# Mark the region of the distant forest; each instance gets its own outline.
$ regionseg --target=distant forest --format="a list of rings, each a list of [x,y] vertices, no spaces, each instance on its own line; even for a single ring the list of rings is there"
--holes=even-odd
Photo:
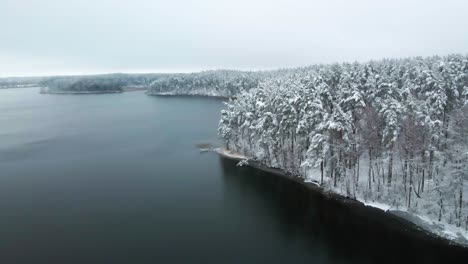
[[[46,93],[82,93],[105,92],[121,92],[125,89],[139,87],[147,88],[151,82],[164,75],[158,74],[110,74],[106,75],[82,76],[72,76],[50,77],[43,80],[38,84],[41,88],[41,92]]]
[[[169,75],[158,79],[151,83],[150,87],[148,89],[148,94],[153,95],[200,95],[207,96],[230,97],[235,96],[243,91],[247,91],[258,86],[259,82],[267,77],[272,75],[272,72],[248,72],[225,70],[218,70],[214,71],[206,71],[198,73],[176,74]]]
[[[41,93],[73,93],[114,92],[121,92],[126,89],[137,88],[146,88],[149,95],[196,95],[226,97],[232,97],[242,92],[257,87],[260,82],[265,79],[274,76],[276,72],[271,71],[267,72],[249,72],[225,70],[218,70],[214,71],[207,71],[196,73],[164,74],[116,74],[85,76],[69,76],[49,77],[42,79],[37,85],[41,87]]]
[[[94,93],[121,92],[127,89],[147,89],[148,95],[196,95],[226,97],[232,97],[244,91],[257,87],[260,82],[266,79],[282,74],[290,70],[276,71],[267,71],[251,72],[228,70],[216,70],[214,71],[205,71],[196,73],[154,74],[115,74],[72,76],[34,77],[8,78],[0,79],[0,88],[5,87],[11,88],[20,87],[30,87],[39,86],[41,89],[41,93]]]
[[[48,77],[9,77],[7,78],[0,78],[0,89],[5,88],[21,88],[38,86],[38,83]]]

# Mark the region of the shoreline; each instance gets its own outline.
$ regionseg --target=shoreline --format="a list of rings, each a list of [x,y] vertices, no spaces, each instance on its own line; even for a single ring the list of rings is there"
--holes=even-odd
[[[130,92],[141,91],[145,91],[148,89],[146,88],[123,88],[123,92]]]
[[[219,95],[193,94],[179,94],[161,93],[152,93],[146,92],[147,95],[150,96],[172,97],[192,97],[211,98],[222,99],[224,100],[235,99],[236,97],[223,96]]]
[[[34,88],[39,86],[36,85],[29,85],[25,86],[0,86],[0,89],[14,89],[29,88]]]
[[[40,94],[72,94],[76,95],[87,94],[110,94],[119,93],[123,93],[124,91],[93,91],[89,92],[40,92]]]
[[[431,227],[430,223],[427,223],[418,216],[405,211],[397,210],[386,210],[371,204],[372,203],[366,203],[340,194],[325,190],[320,186],[318,182],[307,182],[304,178],[287,173],[280,169],[268,167],[259,162],[251,160],[249,158],[237,153],[232,152],[223,148],[212,148],[211,151],[219,155],[220,157],[241,162],[248,161],[242,164],[251,167],[298,183],[313,192],[318,193],[327,199],[333,200],[347,206],[352,206],[363,209],[366,209],[373,213],[381,215],[390,219],[397,220],[403,225],[409,227],[435,241],[453,247],[457,247],[468,251],[468,240],[463,241],[459,239],[452,239],[435,232]]]

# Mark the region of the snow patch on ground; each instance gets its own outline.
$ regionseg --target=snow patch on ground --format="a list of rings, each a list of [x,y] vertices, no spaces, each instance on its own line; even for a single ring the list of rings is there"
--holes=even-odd
[[[419,219],[432,227],[436,226],[439,228],[434,229],[438,235],[454,240],[464,243],[468,243],[468,231],[449,224],[443,221],[439,222],[434,221],[429,218],[430,217],[418,215],[414,215],[414,216],[419,218]]]
[[[222,148],[218,148],[214,149],[214,151],[223,156],[229,158],[239,160],[248,160],[249,158],[239,153]]]
[[[369,206],[380,209],[384,211],[387,211],[391,209],[393,207],[389,205],[384,203],[379,202],[367,201],[369,202],[361,201],[362,202],[367,206]]]

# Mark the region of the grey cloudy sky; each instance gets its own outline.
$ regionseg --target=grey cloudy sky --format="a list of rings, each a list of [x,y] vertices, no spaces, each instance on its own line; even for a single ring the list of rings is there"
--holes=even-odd
[[[386,1],[368,0],[203,0],[172,0],[168,1],[152,0],[0,0],[0,76],[104,73],[109,72],[165,72],[194,71],[219,68],[246,69],[263,69],[345,61],[377,59],[385,57],[395,57],[441,55],[452,53],[468,53],[468,0],[390,0]]]

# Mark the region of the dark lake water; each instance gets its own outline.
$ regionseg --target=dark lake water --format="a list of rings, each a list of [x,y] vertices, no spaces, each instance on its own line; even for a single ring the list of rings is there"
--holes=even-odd
[[[223,159],[212,153],[201,154],[194,145],[201,142],[216,142],[216,132],[222,101],[215,99],[188,97],[149,97],[140,92],[100,95],[40,95],[37,88],[0,90],[0,263],[277,263],[451,263],[455,261],[466,264],[467,251],[442,245],[401,225],[398,221],[357,208],[347,207],[308,191],[299,184],[247,167],[236,167],[235,162]]]

